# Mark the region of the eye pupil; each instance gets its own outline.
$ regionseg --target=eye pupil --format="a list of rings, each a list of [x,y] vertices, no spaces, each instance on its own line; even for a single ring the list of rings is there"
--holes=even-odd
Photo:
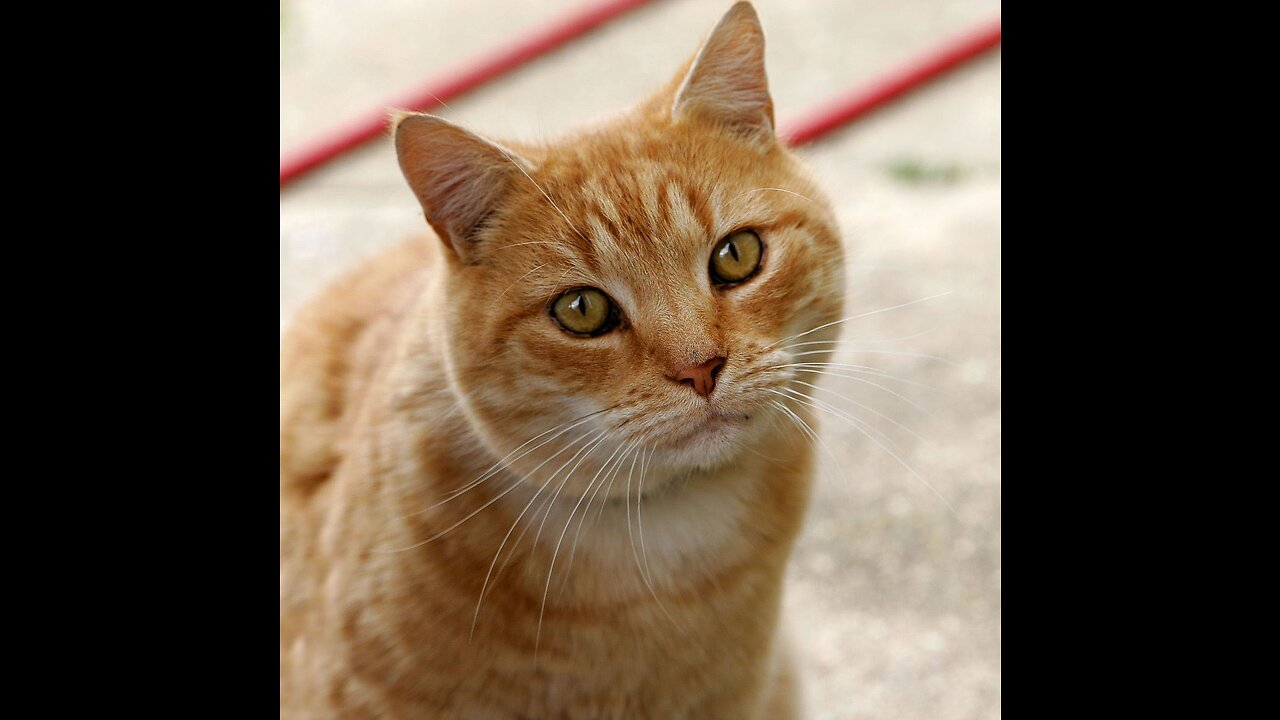
[[[727,248],[730,253],[735,261],[739,261],[740,259],[739,253],[737,248],[735,244],[731,241],[727,244]]]

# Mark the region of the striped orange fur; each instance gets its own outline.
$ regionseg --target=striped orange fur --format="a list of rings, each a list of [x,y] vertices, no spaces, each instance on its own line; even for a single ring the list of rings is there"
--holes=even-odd
[[[801,163],[776,141],[763,60],[763,35],[752,6],[740,2],[726,14],[699,51],[668,85],[622,116],[543,144],[493,142],[429,115],[400,115],[395,138],[401,166],[435,233],[376,257],[335,283],[299,314],[281,346],[281,715],[290,718],[785,718],[798,714],[795,681],[777,626],[784,571],[808,501],[813,450],[782,407],[813,424],[805,406],[787,399],[795,342],[835,339],[839,325],[794,338],[841,317],[844,257],[830,206]],[[562,330],[548,309],[561,292],[583,287],[600,289],[617,305],[618,326],[592,338]],[[758,272],[736,285],[717,285],[707,272],[713,246],[731,232],[753,230],[765,245]],[[712,357],[726,358],[707,397],[672,378]]]

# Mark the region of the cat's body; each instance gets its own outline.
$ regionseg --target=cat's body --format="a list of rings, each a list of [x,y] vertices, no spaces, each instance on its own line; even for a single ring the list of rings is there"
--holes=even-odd
[[[486,571],[524,502],[496,503],[436,541],[402,552],[387,552],[417,545],[490,501],[506,484],[484,485],[427,513],[421,511],[490,467],[495,459],[467,446],[454,448],[456,427],[465,423],[446,389],[438,348],[410,343],[415,379],[398,379],[390,350],[417,313],[383,301],[387,289],[402,297],[431,284],[431,270],[408,262],[427,260],[429,244],[421,240],[375,259],[309,310],[312,318],[345,318],[313,337],[292,336],[285,357],[307,359],[282,381],[287,397],[305,396],[312,407],[285,407],[287,417],[335,424],[338,449],[289,442],[283,463],[292,465],[282,497],[282,546],[291,550],[282,563],[282,697],[296,717],[361,716],[487,718],[660,718],[751,717],[763,694],[778,689],[773,646],[782,574],[807,496],[808,446],[798,437],[771,451],[777,465],[757,459],[698,480],[703,494],[725,494],[724,486],[759,486],[756,508],[712,509],[735,527],[712,544],[706,506],[676,495],[644,499],[645,552],[661,605],[655,601],[637,569],[623,509],[608,507],[581,543],[562,590],[566,557],[560,557],[538,638],[539,615],[553,546],[542,546],[530,557],[529,536],[488,591],[470,637],[476,606]],[[673,523],[696,528],[703,543],[694,564],[706,569],[674,583],[665,570],[676,551],[664,530]],[[561,503],[545,524],[544,541],[559,535],[571,506]],[[317,468],[336,462],[333,473],[317,483]],[[378,292],[360,296],[360,283]],[[576,522],[561,549],[567,553]]]
[[[777,627],[784,569],[809,498],[811,447],[794,419],[811,421],[805,407],[779,390],[795,377],[786,339],[826,343],[841,310],[842,255],[829,210],[799,164],[772,140],[772,106],[729,102],[730,114],[703,110],[735,82],[714,84],[701,96],[699,72],[755,63],[755,14],[743,3],[731,10],[688,72],[631,114],[564,143],[496,147],[435,119],[402,118],[396,137],[402,165],[438,235],[397,247],[350,273],[299,314],[281,350],[281,710],[289,718],[788,718],[795,712],[794,680]],[[593,336],[572,336],[546,303],[576,286],[605,289],[617,305],[615,325]],[[768,253],[747,280],[722,284],[704,279],[711,245],[750,226]]]

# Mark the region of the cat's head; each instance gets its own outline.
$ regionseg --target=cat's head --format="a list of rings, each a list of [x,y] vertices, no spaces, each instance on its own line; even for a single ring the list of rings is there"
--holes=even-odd
[[[805,169],[778,141],[765,72],[763,34],[753,7],[740,2],[726,14],[691,61],[661,90],[628,113],[602,126],[541,145],[495,143],[433,116],[405,114],[396,119],[395,143],[402,170],[447,251],[440,288],[449,379],[478,435],[514,468],[549,483],[573,477],[565,492],[580,492],[603,469],[623,472],[637,461],[673,470],[720,467],[760,442],[780,419],[800,361],[822,359],[839,326],[794,337],[840,318],[843,298],[843,255],[831,208]]]

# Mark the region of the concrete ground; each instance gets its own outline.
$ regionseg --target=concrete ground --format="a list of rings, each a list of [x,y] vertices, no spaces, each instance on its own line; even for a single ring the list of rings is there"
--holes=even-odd
[[[844,418],[824,417],[820,484],[790,572],[785,613],[804,665],[811,718],[998,718],[1000,714],[1000,55],[998,51],[803,151],[834,201],[851,252],[848,312],[871,311],[946,292],[945,297],[869,316],[847,326],[840,362],[874,366],[897,378],[868,378],[902,397],[851,378],[828,377],[817,395],[880,429],[871,439]],[[399,0],[357,4],[342,0],[281,0],[281,148],[291,148],[341,121],[582,4],[586,0],[472,0],[466,3]],[[491,136],[531,138],[581,124],[635,101],[669,77],[730,4],[728,0],[663,0],[623,18],[555,54],[434,111]],[[779,121],[785,121],[1000,11],[999,0],[755,0],[768,40],[768,70]],[[420,209],[399,173],[389,143],[382,141],[354,153],[282,191],[280,220],[281,328],[301,302],[354,261],[424,229]]]

